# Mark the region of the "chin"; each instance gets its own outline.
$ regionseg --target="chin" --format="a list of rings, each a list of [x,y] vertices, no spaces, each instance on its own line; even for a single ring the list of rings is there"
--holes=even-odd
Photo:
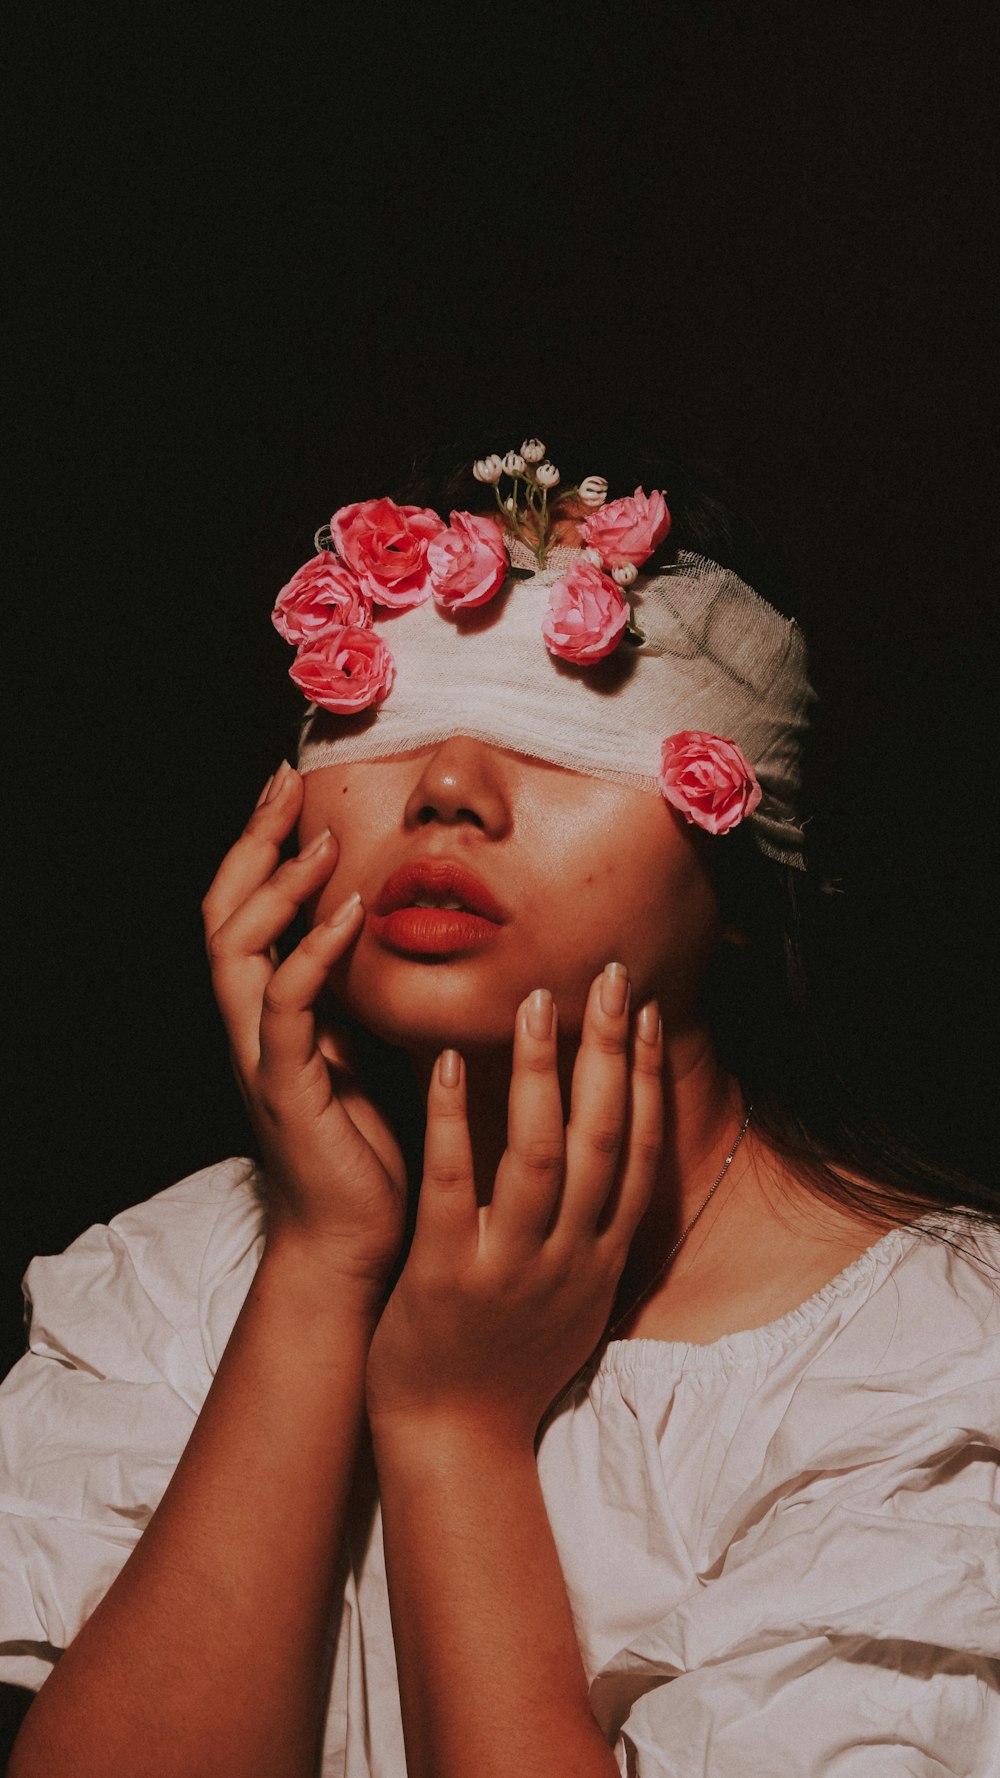
[[[344,979],[333,986],[337,998],[351,1016],[381,1040],[405,1050],[471,1049],[512,1043],[517,1008],[530,990],[517,983],[501,981],[470,959],[454,958],[419,962],[401,957],[384,960],[375,967],[353,958]]]

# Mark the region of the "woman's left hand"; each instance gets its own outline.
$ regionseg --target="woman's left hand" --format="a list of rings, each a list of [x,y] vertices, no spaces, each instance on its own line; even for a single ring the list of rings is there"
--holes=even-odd
[[[555,1004],[539,989],[517,1010],[508,1119],[508,1142],[488,1207],[477,1203],[466,1109],[464,1065],[453,1050],[438,1059],[429,1091],[424,1173],[412,1247],[373,1336],[367,1368],[367,1403],[373,1430],[379,1433],[445,1421],[477,1425],[485,1432],[531,1442],[547,1408],[593,1352],[605,1329],[630,1243],[652,1193],[662,1142],[662,1034],[657,1006],[651,1002],[631,1021],[626,972],[614,964],[591,987],[573,1074],[569,1125],[565,1127],[558,1075]]]

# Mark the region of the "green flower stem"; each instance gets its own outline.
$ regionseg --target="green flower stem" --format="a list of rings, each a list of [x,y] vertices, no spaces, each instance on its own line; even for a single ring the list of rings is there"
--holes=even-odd
[[[509,477],[512,483],[513,509],[507,509],[498,484],[494,484],[496,500],[506,528],[534,552],[540,567],[544,567],[553,524],[563,504],[579,494],[578,485],[557,490],[549,503],[549,489],[538,484],[531,467]],[[642,640],[642,633],[634,626],[634,613],[630,618],[629,631]],[[534,521],[535,535],[528,529],[527,520]],[[523,507],[520,501],[523,488]],[[631,601],[627,602],[632,615]]]
[[[544,566],[547,547],[550,522],[548,510],[548,489],[543,487],[539,520],[539,540],[536,549],[536,558],[539,562],[540,567]]]
[[[620,589],[628,610],[628,616],[625,633],[631,641],[641,644],[646,640],[645,635],[636,622],[634,602],[626,589]]]

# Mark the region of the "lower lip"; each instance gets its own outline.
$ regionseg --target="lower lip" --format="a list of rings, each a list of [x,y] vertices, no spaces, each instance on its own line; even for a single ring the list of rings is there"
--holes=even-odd
[[[466,911],[408,906],[384,915],[370,917],[369,926],[376,938],[389,948],[412,954],[427,955],[442,955],[481,948],[496,938],[501,929],[499,923]]]

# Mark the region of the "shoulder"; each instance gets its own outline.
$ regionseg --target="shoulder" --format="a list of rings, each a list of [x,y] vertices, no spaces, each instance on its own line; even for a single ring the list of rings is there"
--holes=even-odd
[[[627,1728],[639,1770],[666,1774],[660,1750],[670,1747],[670,1769],[724,1774],[791,1769],[811,1776],[839,1769],[883,1771],[885,1746],[900,1753],[892,1771],[915,1770],[909,1755],[931,1748],[942,1772],[986,1774],[995,1726],[997,1633],[996,1550],[1000,1526],[1000,1233],[946,1216],[889,1230],[784,1316],[705,1344],[638,1339],[609,1344],[594,1377],[583,1380],[545,1431],[538,1458],[546,1499],[600,1699]]]
[[[264,1180],[254,1162],[246,1157],[233,1157],[206,1167],[113,1217],[108,1227],[110,1235],[127,1249],[138,1274],[156,1291],[172,1284],[188,1288],[192,1260],[200,1254],[204,1269],[200,1276],[201,1285],[212,1284],[220,1271],[244,1254],[263,1232],[265,1216]]]
[[[893,1231],[874,1246],[861,1265],[868,1272],[869,1287],[860,1289],[855,1314],[845,1313],[840,1345],[842,1358],[850,1348],[852,1323],[857,1320],[869,1364],[876,1359],[881,1367],[954,1375],[975,1374],[996,1363],[1000,1346],[1000,1229],[991,1223],[973,1222],[953,1212],[939,1212]]]
[[[186,1348],[196,1367],[214,1369],[257,1263],[265,1229],[262,1179],[252,1160],[240,1156],[209,1166],[83,1233],[62,1254],[35,1258],[24,1279],[32,1352],[72,1363],[81,1361],[104,1376],[131,1349],[136,1359],[168,1341]]]
[[[948,1463],[955,1451],[975,1441],[994,1452],[1000,1445],[1000,1230],[942,1213],[889,1230],[785,1313],[704,1343],[640,1338],[611,1344],[602,1354],[597,1377],[602,1408],[612,1413],[623,1388],[635,1397],[635,1410],[660,1422],[668,1398],[674,1426],[686,1424],[685,1407],[692,1412],[687,1434],[702,1444],[724,1420],[732,1426],[724,1468],[739,1471],[750,1494],[785,1491],[813,1475],[848,1477],[870,1474],[878,1488],[920,1464]]]
[[[773,1490],[775,1512],[769,1528],[842,1520],[841,1534],[830,1547],[843,1553],[846,1539],[859,1561],[877,1539],[921,1542],[933,1522],[975,1542],[972,1524],[998,1526],[1000,1423],[1000,1233],[938,1214],[890,1231],[794,1315],[774,1327],[774,1350],[759,1380],[754,1406],[771,1425],[758,1472],[760,1488]]]
[[[204,1169],[82,1234],[64,1253],[34,1260],[24,1280],[30,1315],[29,1348],[0,1387],[0,1678],[35,1687],[47,1678],[58,1650],[67,1646],[116,1576],[161,1498],[211,1385],[217,1362],[251,1281],[263,1239],[264,1211],[259,1174],[251,1161],[239,1157]]]

